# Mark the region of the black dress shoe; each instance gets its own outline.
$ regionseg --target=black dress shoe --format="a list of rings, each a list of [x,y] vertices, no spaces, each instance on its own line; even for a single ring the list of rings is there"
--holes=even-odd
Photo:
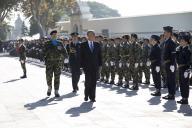
[[[163,99],[168,100],[175,100],[175,96],[173,95],[168,95],[164,97],[163,98]]]
[[[28,78],[26,77],[28,76],[24,75],[20,77],[21,79]]]
[[[60,97],[60,94],[58,93],[56,94],[55,95],[56,98]]]
[[[188,100],[186,99],[187,100],[181,99],[181,100],[176,102],[179,104],[188,104]]]
[[[86,97],[85,96],[84,101],[88,101],[88,97]]]
[[[129,88],[129,84],[126,84],[122,87],[125,88]]]
[[[91,102],[96,102],[96,100],[94,99],[92,99]]]
[[[73,93],[77,93],[77,90],[73,90]]]
[[[153,96],[161,96],[161,92],[157,91],[153,93],[150,94]]]
[[[135,85],[131,87],[130,90],[139,90],[138,86],[136,85]]]
[[[124,84],[121,82],[119,82],[118,81],[117,86],[122,86]]]
[[[114,81],[110,81],[109,85],[110,84],[114,84]]]
[[[103,82],[107,84],[108,82],[108,80],[106,80]]]

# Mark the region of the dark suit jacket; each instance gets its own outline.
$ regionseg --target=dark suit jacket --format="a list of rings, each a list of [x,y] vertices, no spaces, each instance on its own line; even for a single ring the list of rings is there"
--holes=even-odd
[[[79,69],[80,67],[80,42],[75,45],[74,43],[72,43],[68,44],[66,47],[69,57],[69,63],[71,67],[72,68]]]
[[[167,65],[175,65],[176,61],[176,56],[175,58],[176,50],[176,46],[175,42],[173,42],[171,38],[165,41],[164,49],[163,58],[164,56],[164,61],[166,64]],[[167,64],[166,62],[167,60]]]
[[[150,54],[150,58],[149,56],[151,62],[151,66],[154,67],[162,65],[161,64],[161,50],[159,46],[157,45],[159,44],[154,44],[156,45],[152,46]]]
[[[85,43],[81,43],[81,54],[80,58],[81,66],[84,70],[86,72],[97,72],[100,66],[102,66],[102,58],[101,47],[99,43],[95,42],[94,43],[94,48],[93,52],[90,50],[88,42],[83,42]]]

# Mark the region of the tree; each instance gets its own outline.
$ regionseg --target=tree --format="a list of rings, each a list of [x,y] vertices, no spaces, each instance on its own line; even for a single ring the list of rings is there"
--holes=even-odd
[[[39,33],[39,28],[37,22],[32,18],[31,17],[30,24],[29,35],[32,36]]]
[[[5,40],[7,36],[7,34],[10,30],[9,29],[10,26],[6,24],[8,23],[3,22],[0,24],[0,40]]]
[[[22,10],[27,18],[30,17],[32,17],[36,23],[38,28],[39,28],[39,32],[41,37],[45,36],[47,33],[49,28],[51,28],[55,27],[55,23],[60,20],[61,16],[65,14],[66,12],[66,8],[69,8],[71,4],[72,5],[75,0],[23,0],[21,6]]]
[[[24,36],[28,36],[29,35],[28,28],[26,26],[24,21],[23,20],[22,27],[22,35]]]
[[[87,4],[88,4],[90,8],[90,12],[92,13],[94,18],[99,18],[114,17],[118,17],[122,16],[117,12],[119,11],[112,9],[105,5],[97,2],[87,2]]]
[[[13,8],[17,9],[15,8],[16,6],[21,0],[0,0],[0,25],[8,15],[8,13],[9,15],[11,11]]]

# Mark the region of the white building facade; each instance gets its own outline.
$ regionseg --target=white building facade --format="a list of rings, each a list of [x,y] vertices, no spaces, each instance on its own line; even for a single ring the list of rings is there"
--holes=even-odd
[[[163,31],[162,27],[167,26],[173,26],[175,31],[192,31],[192,12],[185,12],[183,13],[168,14],[156,15],[143,16],[129,17],[122,17],[112,18],[92,19],[81,19],[82,31],[84,31],[80,34],[85,35],[86,31],[89,30],[93,30],[99,35],[114,37],[120,36],[125,34],[136,33],[143,37],[147,37],[152,34],[161,34]],[[61,32],[63,34],[69,34],[73,31],[72,30],[71,28],[73,23],[69,21],[64,22],[61,21],[57,23],[57,30]]]

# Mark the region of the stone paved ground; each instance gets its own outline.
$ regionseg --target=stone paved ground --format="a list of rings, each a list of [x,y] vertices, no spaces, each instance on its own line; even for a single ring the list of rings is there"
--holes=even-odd
[[[115,86],[100,84],[98,84],[97,91],[97,102],[93,104],[89,102],[85,103],[83,100],[83,88],[84,90],[83,82],[85,77],[81,76],[80,86],[80,91],[76,96],[70,92],[72,91],[70,77],[62,75],[61,80],[61,86],[60,91],[61,97],[56,100],[53,96],[47,99],[46,94],[47,88],[45,78],[45,69],[31,64],[27,64],[28,74],[28,79],[19,79],[19,77],[22,73],[18,60],[16,58],[4,57],[0,56],[0,61],[0,128],[127,128],[131,127],[138,128],[192,128],[192,112],[191,105],[179,105],[174,101],[166,101],[159,98],[150,96],[150,92],[155,89],[151,86],[141,85],[139,92],[123,89]],[[192,92],[190,94],[190,104],[192,104]],[[180,100],[179,92],[177,92],[177,100]],[[163,90],[163,94],[164,96],[167,90]]]

